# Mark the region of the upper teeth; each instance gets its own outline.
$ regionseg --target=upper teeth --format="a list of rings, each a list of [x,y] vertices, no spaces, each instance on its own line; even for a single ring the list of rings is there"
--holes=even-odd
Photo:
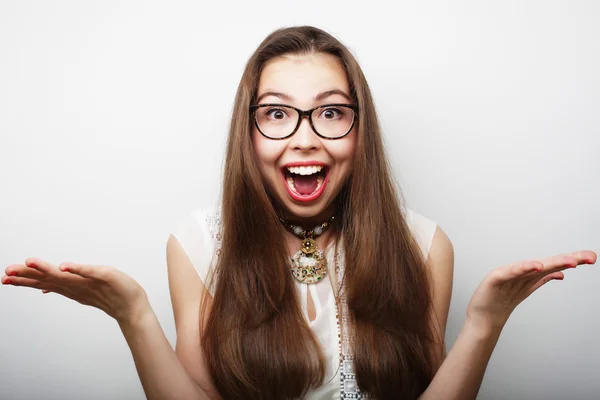
[[[300,166],[298,167],[287,167],[288,171],[295,174],[306,175],[310,175],[321,171],[323,167],[321,166]]]

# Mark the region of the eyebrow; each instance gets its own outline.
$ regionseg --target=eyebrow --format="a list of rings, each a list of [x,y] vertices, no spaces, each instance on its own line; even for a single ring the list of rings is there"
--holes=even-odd
[[[331,90],[325,91],[316,95],[313,99],[313,101],[320,101],[330,96],[335,95],[340,95],[346,98],[351,103],[351,97],[341,90],[337,89],[333,89]],[[269,91],[262,94],[257,98],[256,103],[259,103],[262,98],[269,96],[273,96],[278,97],[284,100],[289,101],[294,100],[291,96],[285,93],[279,92]]]

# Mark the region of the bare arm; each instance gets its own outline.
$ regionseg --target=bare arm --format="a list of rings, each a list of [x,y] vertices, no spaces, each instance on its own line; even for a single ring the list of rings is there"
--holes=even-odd
[[[205,393],[186,371],[174,352],[163,331],[155,314],[149,304],[145,310],[141,310],[139,315],[134,321],[119,323],[121,329],[132,353],[137,371],[147,398],[151,400],[192,399],[204,400],[209,398]]]
[[[447,400],[460,399],[475,399],[482,381],[487,364],[500,334],[482,330],[467,321],[451,351],[445,356],[444,339],[452,289],[454,262],[454,253],[452,243],[442,229],[438,226],[435,233],[427,261],[427,265],[430,269],[432,278],[434,313],[431,320],[439,335],[440,356],[437,362],[439,368],[433,380],[427,389],[418,399],[422,400],[441,399]]]
[[[151,307],[145,290],[132,278],[118,269],[109,266],[67,263],[57,266],[35,257],[29,257],[24,264],[12,264],[6,270],[7,276],[2,276],[2,283],[39,289],[46,293],[52,292],[86,305],[101,309],[117,321],[131,350],[142,385],[148,399],[171,399],[198,400],[219,398],[210,388],[203,364],[199,336],[199,304],[204,288],[197,273],[176,240],[170,238],[167,248],[167,255],[169,270],[169,281],[178,331],[177,352],[173,351]]]
[[[521,261],[492,270],[484,279],[473,295],[467,309],[467,318],[456,342],[441,365],[429,386],[419,398],[421,400],[465,400],[476,399],[488,363],[503,328],[511,313],[517,305],[548,281],[564,278],[563,270],[575,267],[580,264],[592,264],[596,262],[596,254],[590,251],[580,251],[537,260]],[[439,228],[434,237],[428,260],[432,272],[434,307],[443,338],[448,311],[452,281],[453,261],[453,252],[451,243]]]
[[[418,400],[461,400],[476,399],[489,360],[501,332],[482,329],[467,320],[456,342],[434,377],[426,391],[420,396]]]
[[[176,350],[174,351],[167,339],[149,303],[138,312],[137,316],[119,324],[132,353],[138,374],[147,397],[151,400],[159,399],[163,400],[178,399],[188,400],[221,399],[209,378],[200,348],[199,321],[200,295],[206,290],[193,266],[179,243],[174,237],[170,236],[167,245],[167,257],[169,284],[175,319],[177,334]]]

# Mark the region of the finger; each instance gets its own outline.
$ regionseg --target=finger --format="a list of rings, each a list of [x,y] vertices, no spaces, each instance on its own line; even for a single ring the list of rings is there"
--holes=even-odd
[[[537,261],[543,265],[542,269],[529,274],[527,281],[535,282],[529,293],[531,293],[550,280],[557,279],[561,280],[564,279],[564,274],[560,271],[575,268],[580,264],[585,263],[590,259],[589,253],[596,254],[588,251],[583,252],[574,252],[545,258]]]
[[[5,277],[1,280],[3,285],[18,286],[22,286],[29,287],[37,289],[41,289],[43,294],[52,293],[57,293],[70,298],[65,291],[58,287],[50,284],[47,282],[42,282],[37,280],[11,276],[10,278]]]
[[[543,269],[543,264],[536,260],[524,260],[510,265],[509,270],[512,276],[507,278],[512,279],[541,272]]]
[[[107,277],[107,267],[101,266],[86,265],[82,264],[77,264],[66,262],[59,265],[59,270],[67,272],[83,277],[101,281],[106,281]]]
[[[580,263],[576,257],[566,254],[562,254],[564,255],[559,255],[545,258],[537,261],[542,262],[543,267],[538,273],[532,274],[531,278],[535,279],[542,278],[557,272],[566,270],[576,268]]]
[[[562,266],[574,268],[582,264],[595,264],[597,256],[593,251],[585,250],[562,254],[545,258],[540,260],[544,265],[544,271],[553,270],[559,270]]]
[[[502,284],[513,280],[519,278],[527,277],[540,272],[543,266],[539,261],[531,260],[524,260],[501,267],[495,269],[490,272],[491,281],[495,284]]]
[[[25,260],[25,265],[30,268],[44,274],[49,275],[56,274],[58,268],[53,264],[49,263],[41,259],[35,257],[31,257]]]
[[[571,252],[566,254],[574,257],[578,260],[578,264],[595,264],[597,260],[597,256],[595,252],[588,250],[580,250],[582,251]]]
[[[547,283],[553,280],[564,280],[564,274],[559,271],[554,273],[550,274],[544,276],[535,283],[527,293],[527,297],[530,295],[542,286]]]
[[[30,257],[25,262],[26,268],[19,271],[18,275],[33,278],[31,279],[48,280],[56,284],[64,284],[71,285],[80,281],[80,278],[74,275],[66,274],[64,273],[55,265],[38,258]],[[36,271],[39,275],[36,275]]]
[[[45,286],[43,281],[41,281],[34,279],[20,277],[12,276],[9,278],[2,278],[2,284],[6,285],[30,287],[40,289]]]
[[[4,273],[8,276],[15,276],[24,277],[42,280],[47,276],[45,274],[35,269],[27,267],[25,264],[15,264],[7,267]]]
[[[563,272],[562,271],[558,271],[545,276],[551,279],[561,280],[564,280],[565,276]]]
[[[570,268],[574,268],[581,264],[592,264],[596,262],[597,256],[593,251],[585,250],[574,252],[544,258],[539,260],[527,260],[514,263],[498,269],[494,274],[496,282],[506,282],[516,278],[523,278],[536,281],[541,278],[550,274]]]

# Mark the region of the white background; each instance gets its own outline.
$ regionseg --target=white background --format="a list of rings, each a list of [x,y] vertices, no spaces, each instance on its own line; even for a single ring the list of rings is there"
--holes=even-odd
[[[600,2],[572,1],[333,2],[250,2],[228,3],[189,1],[4,1],[0,5],[0,263],[2,268],[34,256],[58,264],[65,261],[115,266],[142,283],[172,345],[176,342],[164,256],[167,238],[178,222],[194,209],[210,205],[218,199],[225,140],[235,93],[245,62],[263,38],[277,27],[306,24],[322,27],[345,43],[358,58],[372,89],[394,170],[410,207],[438,223],[452,239],[456,255],[454,288],[446,339],[451,347],[463,324],[467,303],[476,286],[490,269],[512,262],[590,248],[600,254],[600,77]],[[144,399],[130,351],[115,321],[102,312],[54,294],[43,295],[33,288],[0,287],[0,399]],[[566,274],[566,280],[551,282],[517,308],[504,330],[490,362],[480,392],[479,399],[599,399],[600,266],[582,266]]]

